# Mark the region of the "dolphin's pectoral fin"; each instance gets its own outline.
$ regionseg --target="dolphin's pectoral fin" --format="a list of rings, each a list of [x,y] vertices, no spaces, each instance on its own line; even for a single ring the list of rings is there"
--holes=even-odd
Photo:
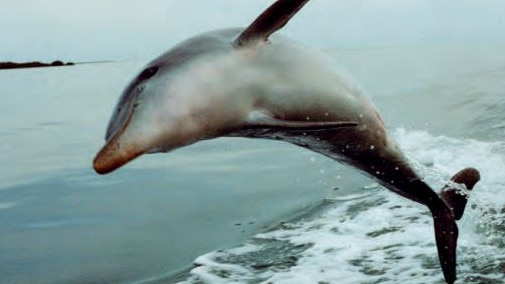
[[[447,184],[442,190],[439,195],[448,205],[452,209],[454,216],[456,220],[460,220],[463,215],[467,201],[468,197],[465,193],[463,189],[458,188],[457,184],[464,185],[468,191],[472,190],[475,184],[480,180],[480,176],[479,171],[473,168],[465,168],[454,175],[451,179],[451,183]]]
[[[268,115],[264,113],[256,111],[252,113],[247,121],[247,128],[265,128],[277,130],[298,131],[319,131],[347,127],[351,127],[359,125],[357,122],[349,121],[289,121],[275,118]]]
[[[271,34],[280,29],[310,0],[278,0],[266,10],[248,27],[243,31],[235,41],[235,46],[244,46],[262,40],[266,41]]]
[[[306,131],[319,131],[339,128],[356,126],[359,125],[355,122],[335,121],[314,122],[304,121],[291,121],[277,120],[273,119],[267,122],[251,124],[248,126],[251,128],[266,128],[279,130]]]

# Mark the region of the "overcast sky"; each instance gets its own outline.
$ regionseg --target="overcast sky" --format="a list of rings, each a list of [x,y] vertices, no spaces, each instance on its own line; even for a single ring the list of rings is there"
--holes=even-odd
[[[163,52],[174,44],[188,37],[207,30],[247,25],[273,0],[77,0],[0,0],[0,61],[56,60],[79,61],[149,59]],[[438,43],[463,44],[488,44],[505,43],[505,1],[501,0],[311,0],[282,32],[307,44],[322,48],[353,48],[407,45],[425,45]]]

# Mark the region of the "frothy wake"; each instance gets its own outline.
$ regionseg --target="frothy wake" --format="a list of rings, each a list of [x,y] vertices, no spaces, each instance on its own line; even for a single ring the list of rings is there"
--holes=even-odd
[[[213,252],[197,258],[190,278],[184,283],[443,283],[443,278],[438,261],[430,214],[427,209],[384,190],[374,192],[370,188],[371,192],[362,198],[334,201],[325,213],[312,219],[286,224],[273,231],[257,235],[247,243],[237,248]],[[476,166],[481,172],[482,178],[471,195],[465,216],[459,223],[460,233],[458,252],[458,276],[461,283],[503,283],[505,279],[505,242],[502,236],[505,226],[505,197],[502,193],[505,189],[505,145],[501,143],[484,142],[431,135],[427,132],[398,129],[394,134],[398,142],[415,164],[416,168],[433,188],[441,188],[455,172],[465,167]]]

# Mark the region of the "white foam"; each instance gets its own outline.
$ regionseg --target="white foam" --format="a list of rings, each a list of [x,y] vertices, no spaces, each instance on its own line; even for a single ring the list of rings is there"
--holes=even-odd
[[[331,208],[322,216],[310,221],[301,221],[271,232],[257,235],[250,243],[259,243],[263,240],[287,242],[295,246],[307,246],[301,253],[291,252],[296,261],[289,267],[273,265],[267,269],[256,269],[248,261],[238,262],[234,261],[237,255],[249,255],[262,250],[261,246],[246,244],[242,248],[210,253],[197,259],[198,267],[194,269],[188,283],[200,282],[209,283],[361,283],[443,283],[443,278],[438,261],[433,232],[432,219],[427,209],[384,190],[376,194],[356,199],[345,200]],[[460,235],[458,251],[458,272],[461,283],[471,282],[480,277],[490,282],[502,283],[505,276],[499,267],[505,263],[505,247],[500,230],[504,228],[502,207],[505,202],[505,178],[505,145],[500,142],[486,142],[432,135],[424,131],[409,131],[401,128],[394,133],[400,145],[413,161],[417,161],[416,167],[430,184],[443,184],[456,172],[465,167],[472,166],[480,170],[482,179],[474,189],[465,216],[460,222]]]

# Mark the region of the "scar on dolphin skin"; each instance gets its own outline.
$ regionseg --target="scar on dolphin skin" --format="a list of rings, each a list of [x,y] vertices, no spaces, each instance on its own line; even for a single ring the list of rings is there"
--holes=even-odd
[[[277,0],[246,28],[229,28],[205,33],[191,38],[177,45],[149,63],[124,90],[115,108],[106,132],[106,142],[93,161],[94,170],[101,175],[111,172],[144,154],[166,152],[204,140],[220,137],[245,137],[281,140],[316,152],[353,167],[376,180],[386,188],[406,198],[424,205],[429,209],[433,217],[435,236],[441,268],[446,282],[454,283],[456,279],[456,252],[458,233],[457,221],[463,214],[467,199],[457,193],[456,183],[464,184],[470,191],[480,178],[478,171],[472,168],[463,169],[453,177],[453,181],[438,194],[415,172],[388,132],[375,107],[361,89],[334,70],[332,60],[323,54],[276,33],[310,0]]]

